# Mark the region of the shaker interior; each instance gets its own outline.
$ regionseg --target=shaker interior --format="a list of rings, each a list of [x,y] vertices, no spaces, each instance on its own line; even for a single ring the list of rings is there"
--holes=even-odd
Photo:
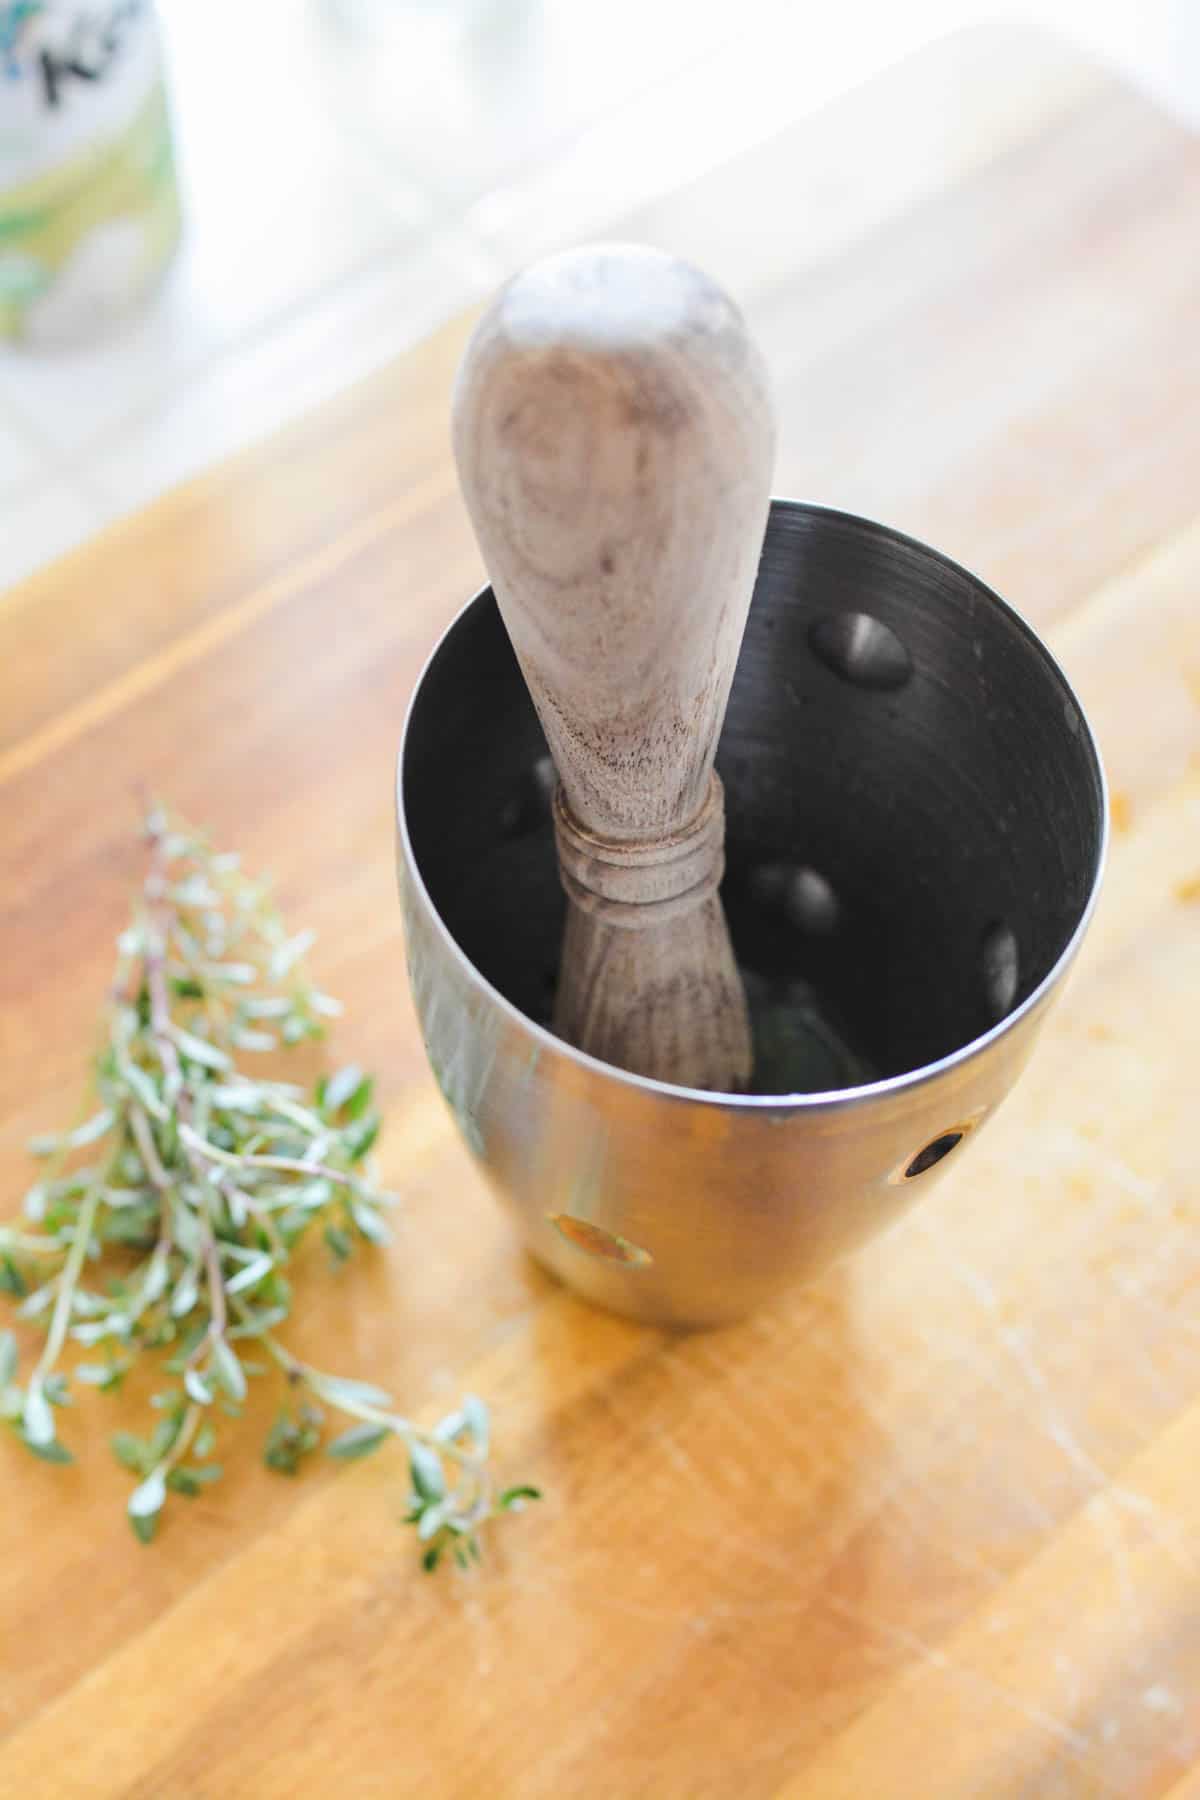
[[[716,763],[726,787],[727,865],[723,897],[754,1020],[759,1092],[817,1091],[906,1072],[934,1061],[984,1033],[1040,983],[1066,947],[1090,898],[1103,842],[1103,786],[1093,745],[1063,678],[1030,630],[975,578],[931,549],[851,515],[775,501]],[[544,738],[489,590],[451,627],[414,698],[404,754],[403,797],[413,854],[435,907],[466,956],[519,1010],[546,1024],[551,1015],[564,913],[549,813],[553,776]]]

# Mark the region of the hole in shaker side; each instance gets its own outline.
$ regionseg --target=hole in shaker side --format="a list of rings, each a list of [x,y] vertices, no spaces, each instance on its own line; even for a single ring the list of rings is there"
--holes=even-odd
[[[760,863],[749,875],[749,890],[754,899],[783,917],[791,924],[810,935],[825,936],[837,928],[840,910],[838,900],[832,885],[819,871],[806,865],[778,862]]]
[[[824,615],[809,626],[808,641],[811,651],[826,668],[849,684],[879,691],[895,690],[905,685],[913,673],[912,659],[905,645],[893,630],[871,615],[861,611]]]
[[[966,1134],[965,1128],[955,1128],[941,1134],[929,1142],[910,1160],[904,1171],[904,1179],[910,1180],[926,1172],[940,1162],[960,1144]]]
[[[593,1223],[566,1213],[549,1214],[545,1217],[569,1243],[588,1254],[632,1268],[648,1267],[654,1260],[651,1253],[627,1239]]]
[[[998,1021],[1006,1016],[1016,999],[1019,983],[1019,953],[1015,935],[1008,923],[996,922],[985,931],[981,944],[980,959],[985,995],[993,1020]]]

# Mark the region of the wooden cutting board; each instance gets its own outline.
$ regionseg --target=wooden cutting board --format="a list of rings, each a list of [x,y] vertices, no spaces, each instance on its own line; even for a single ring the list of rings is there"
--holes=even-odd
[[[248,1442],[219,1485],[140,1549],[120,1514],[126,1485],[103,1445],[122,1407],[80,1406],[69,1422],[80,1465],[48,1470],[0,1439],[7,1551],[0,1565],[0,1793],[23,1796],[524,1796],[1139,1797],[1200,1792],[1200,664],[1200,145],[1123,88],[1031,39],[989,31],[934,48],[813,121],[647,210],[627,230],[706,258],[746,304],[774,366],[786,428],[778,489],[880,515],[968,560],[1044,629],[1083,694],[1110,764],[1117,828],[1107,893],[1083,958],[1020,1089],[968,1159],[900,1227],[824,1280],[734,1330],[675,1339],[589,1311],[529,1265],[476,1177],[427,1074],[407,994],[392,869],[391,765],[407,695],[436,634],[480,578],[448,458],[448,399],[461,322],[266,445],[173,494],[19,590],[0,606],[0,791],[4,924],[0,988],[0,1173],[13,1206],[29,1177],[23,1141],[70,1111],[134,875],[135,783],[145,781],[277,879],[282,904],[321,932],[316,973],[348,1003],[334,1052],[378,1069],[387,1105],[383,1171],[404,1197],[397,1243],[315,1287],[299,1347],[340,1370],[380,1379],[429,1416],[470,1388],[493,1403],[502,1469],[545,1486],[545,1505],[501,1529],[478,1575],[422,1578],[397,1517],[405,1485],[398,1459],[323,1466],[293,1485],[265,1473]]]

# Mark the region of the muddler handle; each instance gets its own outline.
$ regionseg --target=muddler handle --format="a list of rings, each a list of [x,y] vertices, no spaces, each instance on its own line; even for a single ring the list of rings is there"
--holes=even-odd
[[[556,1030],[586,1052],[635,1072],[689,1086],[736,1092],[751,1078],[752,1050],[745,1001],[717,889],[724,867],[724,800],[713,762],[765,532],[774,450],[774,425],[764,366],[733,303],[699,271],[654,249],[603,244],[551,257],[515,278],[499,293],[477,328],[460,367],[454,401],[454,443],[461,485],[503,618],[559,771],[554,823],[568,911],[555,1013]]]

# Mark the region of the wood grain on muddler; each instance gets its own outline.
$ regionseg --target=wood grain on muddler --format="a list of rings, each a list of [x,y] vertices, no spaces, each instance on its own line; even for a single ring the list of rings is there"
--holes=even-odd
[[[734,304],[698,270],[658,252],[633,246],[595,246],[549,258],[507,284],[482,319],[462,360],[454,400],[454,441],[461,485],[499,605],[560,774],[554,825],[568,910],[554,1024],[576,1046],[629,1070],[689,1086],[728,1091],[746,1086],[753,1062],[747,1011],[719,896],[724,854],[724,800],[712,765],[766,527],[775,430],[764,368]]]

